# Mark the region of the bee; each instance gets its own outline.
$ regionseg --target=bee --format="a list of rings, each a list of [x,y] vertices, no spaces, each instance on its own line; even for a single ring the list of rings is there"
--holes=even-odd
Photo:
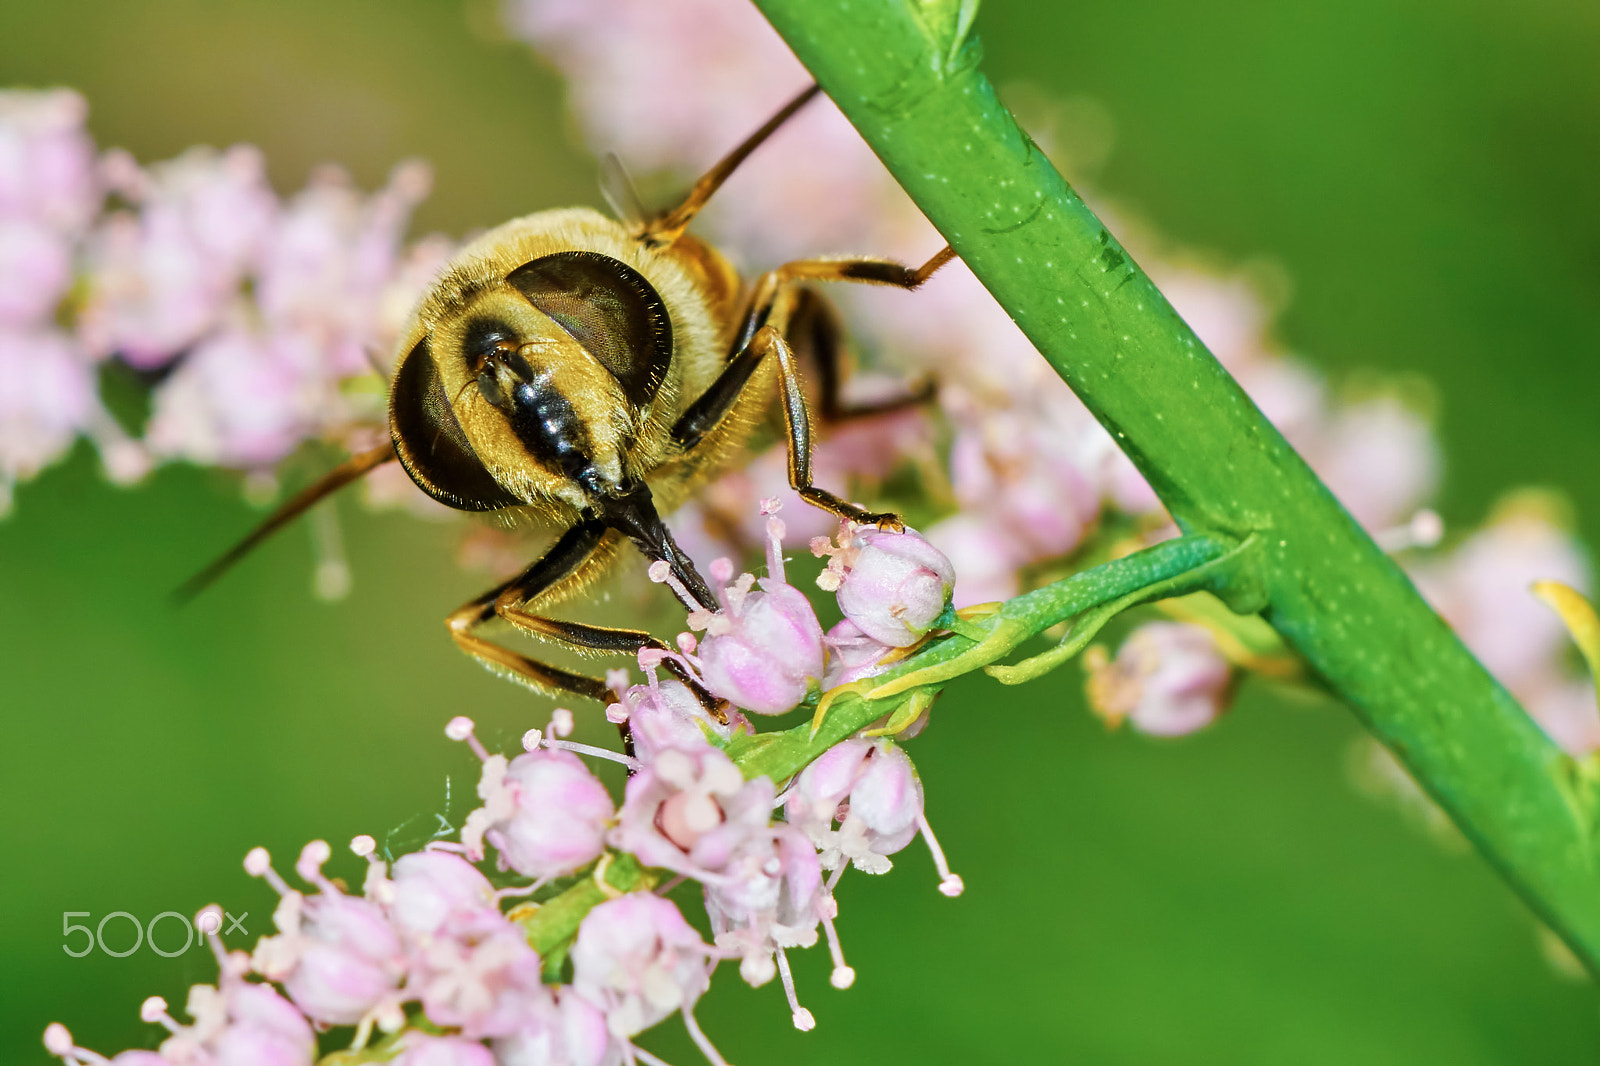
[[[540,690],[612,700],[603,680],[533,659],[482,637],[479,628],[497,617],[532,635],[590,653],[630,653],[667,646],[647,632],[558,620],[545,613],[596,577],[630,541],[647,560],[665,562],[675,580],[668,583],[688,610],[716,610],[715,596],[661,519],[736,458],[775,395],[781,399],[791,486],[809,503],[850,521],[901,531],[898,515],[869,512],[811,483],[812,419],[798,364],[803,356],[816,365],[822,417],[834,421],[882,412],[927,399],[929,385],[868,407],[845,407],[839,399],[841,335],[839,320],[810,282],[850,281],[915,289],[955,255],[948,245],[917,269],[878,258],[809,259],[783,264],[746,285],[722,253],[686,231],[691,221],[745,158],[819,92],[812,84],[707,172],[672,209],[648,215],[639,210],[620,168],[608,159],[607,194],[622,220],[585,208],[550,210],[510,221],[474,240],[450,261],[414,310],[399,349],[389,395],[389,443],[352,457],[279,508],[250,535],[185,585],[180,596],[192,595],[279,528],[321,499],[387,462],[398,461],[423,493],[455,509],[491,513],[509,523],[538,522],[560,531],[552,547],[523,571],[463,605],[446,619],[450,635],[463,650],[488,666]]]

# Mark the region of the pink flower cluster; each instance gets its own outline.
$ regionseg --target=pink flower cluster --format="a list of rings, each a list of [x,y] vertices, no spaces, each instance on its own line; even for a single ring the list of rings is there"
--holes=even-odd
[[[70,90],[0,92],[0,513],[8,507],[12,488],[63,456],[81,434],[97,444],[109,478],[122,484],[140,479],[156,461],[175,460],[265,472],[305,440],[383,421],[380,390],[346,390],[346,380],[372,375],[374,358],[386,358],[407,311],[449,248],[436,238],[401,251],[411,209],[426,195],[430,174],[421,163],[404,163],[377,194],[363,197],[338,169],[318,170],[304,190],[284,202],[270,189],[260,151],[242,144],[221,152],[197,147],[172,160],[143,168],[123,151],[98,152],[85,127],[88,107]],[[152,412],[141,439],[131,439],[100,401],[98,374],[107,361],[119,362],[152,383]]]
[[[816,1021],[800,1003],[786,952],[827,940],[835,989],[854,983],[837,935],[835,887],[847,867],[879,875],[917,835],[927,841],[945,896],[962,894],[925,817],[923,787],[907,754],[891,738],[858,736],[829,748],[780,791],[769,776],[748,777],[725,748],[752,729],[750,717],[791,711],[836,668],[832,646],[807,598],[786,582],[777,502],[768,500],[769,574],[758,583],[748,573],[730,585],[732,564],[722,559],[710,569],[722,587],[722,609],[691,619],[705,637],[681,634],[678,653],[641,652],[645,684],[616,671],[609,719],[624,727],[631,755],[571,741],[573,714],[559,708],[513,758],[484,749],[467,718],[452,719],[445,733],[470,745],[482,763],[477,807],[465,820],[457,842],[437,842],[388,864],[365,835],[350,846],[369,863],[360,894],[351,893],[323,872],[332,850],[321,840],[306,845],[294,866],[305,891],[283,878],[260,847],[245,857],[245,871],[267,880],[281,897],[273,915],[277,933],[260,940],[251,954],[226,955],[213,935],[222,975],[217,986],[197,986],[190,994],[187,1025],[149,1002],[143,1016],[171,1031],[158,1052],[127,1051],[112,1061],[135,1066],[226,1066],[235,1062],[309,1063],[317,1050],[313,1030],[350,1025],[357,1050],[382,1033],[400,1066],[592,1066],[659,1061],[632,1042],[638,1034],[677,1012],[711,1064],[724,1063],[692,1015],[719,961],[737,959],[740,976],[754,987],[780,978],[797,1029],[810,1030]],[[891,534],[845,528],[825,570],[857,642],[871,642],[877,658],[922,638],[948,607],[955,576],[947,559],[916,533]],[[541,907],[586,875],[599,890],[562,955],[541,957],[534,945]],[[663,893],[685,879],[699,882],[713,939],[707,943]],[[580,756],[620,761],[630,772],[620,805]],[[46,1033],[46,1047],[69,1064],[104,1063],[56,1025]],[[607,870],[626,855],[649,879],[627,892],[607,881]],[[666,663],[725,703],[707,709],[685,681],[659,677]],[[511,887],[498,888],[478,866],[490,856]],[[851,670],[862,670],[860,651],[852,644]]]

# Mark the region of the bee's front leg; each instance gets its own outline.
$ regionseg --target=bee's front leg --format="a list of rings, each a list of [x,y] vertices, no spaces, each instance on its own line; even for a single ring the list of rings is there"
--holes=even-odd
[[[576,523],[544,555],[521,574],[467,603],[447,617],[447,626],[457,645],[492,669],[508,673],[534,688],[551,694],[572,693],[602,702],[615,702],[615,696],[600,679],[539,662],[478,636],[473,630],[497,616],[540,638],[560,642],[582,653],[636,654],[643,648],[674,650],[647,632],[558,620],[535,613],[539,604],[552,602],[585,578],[587,572],[603,563],[618,538],[608,538],[606,528],[597,521]],[[686,683],[708,709],[716,709],[718,702],[669,658],[663,664]]]

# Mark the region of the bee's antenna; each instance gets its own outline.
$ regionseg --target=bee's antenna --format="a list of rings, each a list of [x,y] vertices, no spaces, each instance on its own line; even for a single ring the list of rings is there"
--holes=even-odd
[[[176,589],[173,594],[174,603],[181,606],[191,600],[269,536],[324,498],[398,456],[391,441],[371,450],[354,455],[282,505],[244,539]]]
[[[787,120],[820,92],[820,86],[813,83],[794,97],[760,128],[720,160],[697,181],[679,205],[647,223],[643,237],[646,242],[657,246],[670,244],[677,239],[710,198],[743,161]]]

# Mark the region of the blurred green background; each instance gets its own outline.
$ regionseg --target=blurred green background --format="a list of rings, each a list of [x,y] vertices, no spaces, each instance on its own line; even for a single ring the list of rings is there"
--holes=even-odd
[[[1015,693],[980,679],[957,685],[912,750],[927,786],[929,814],[969,891],[954,902],[939,896],[926,854],[912,847],[889,878],[843,880],[841,930],[860,979],[850,992],[832,991],[818,951],[797,960],[802,998],[820,1020],[815,1033],[795,1033],[776,987],[751,991],[725,972],[699,1014],[732,1062],[1445,1063],[1592,1061],[1600,1040],[1592,988],[1558,978],[1539,956],[1531,922],[1479,860],[1438,847],[1396,812],[1356,795],[1343,769],[1357,727],[1345,711],[1248,686],[1239,710],[1212,732],[1175,744],[1104,732],[1083,709],[1074,670]],[[136,492],[107,489],[83,452],[19,492],[16,513],[0,525],[0,957],[0,1061],[42,1061],[39,1033],[54,1018],[102,1052],[155,1042],[136,1010],[146,994],[182,1003],[186,985],[215,973],[202,953],[65,956],[62,912],[187,913],[218,900],[255,936],[267,930],[272,898],[239,869],[247,848],[266,843],[286,864],[306,839],[382,832],[445,807],[459,820],[475,777],[469,756],[441,736],[447,717],[466,712],[506,747],[549,706],[490,676],[453,650],[440,620],[484,582],[452,562],[455,530],[341,504],[356,591],[333,607],[310,596],[310,537],[291,531],[182,613],[167,607],[166,592],[255,519],[224,477],[166,468]],[[1271,256],[1295,282],[1283,335],[1326,368],[1424,372],[1437,382],[1449,467],[1442,509],[1450,522],[1475,523],[1500,491],[1526,481],[1566,488],[1583,530],[1600,530],[1600,369],[1600,141],[1600,7],[1567,3],[1463,4],[1457,0],[1060,4],[988,2],[978,21],[994,79],[1096,98],[1116,121],[1117,142],[1098,184],[1177,239],[1238,259]],[[196,143],[262,145],[281,193],[298,188],[316,162],[338,161],[370,188],[403,156],[429,158],[438,182],[415,227],[458,234],[538,207],[595,202],[593,164],[575,144],[556,80],[521,47],[496,37],[493,5],[420,0],[142,0],[0,5],[0,85],[73,85],[88,96],[97,140],[157,161]],[[680,1065],[698,1060],[674,1021],[644,1043]]]

